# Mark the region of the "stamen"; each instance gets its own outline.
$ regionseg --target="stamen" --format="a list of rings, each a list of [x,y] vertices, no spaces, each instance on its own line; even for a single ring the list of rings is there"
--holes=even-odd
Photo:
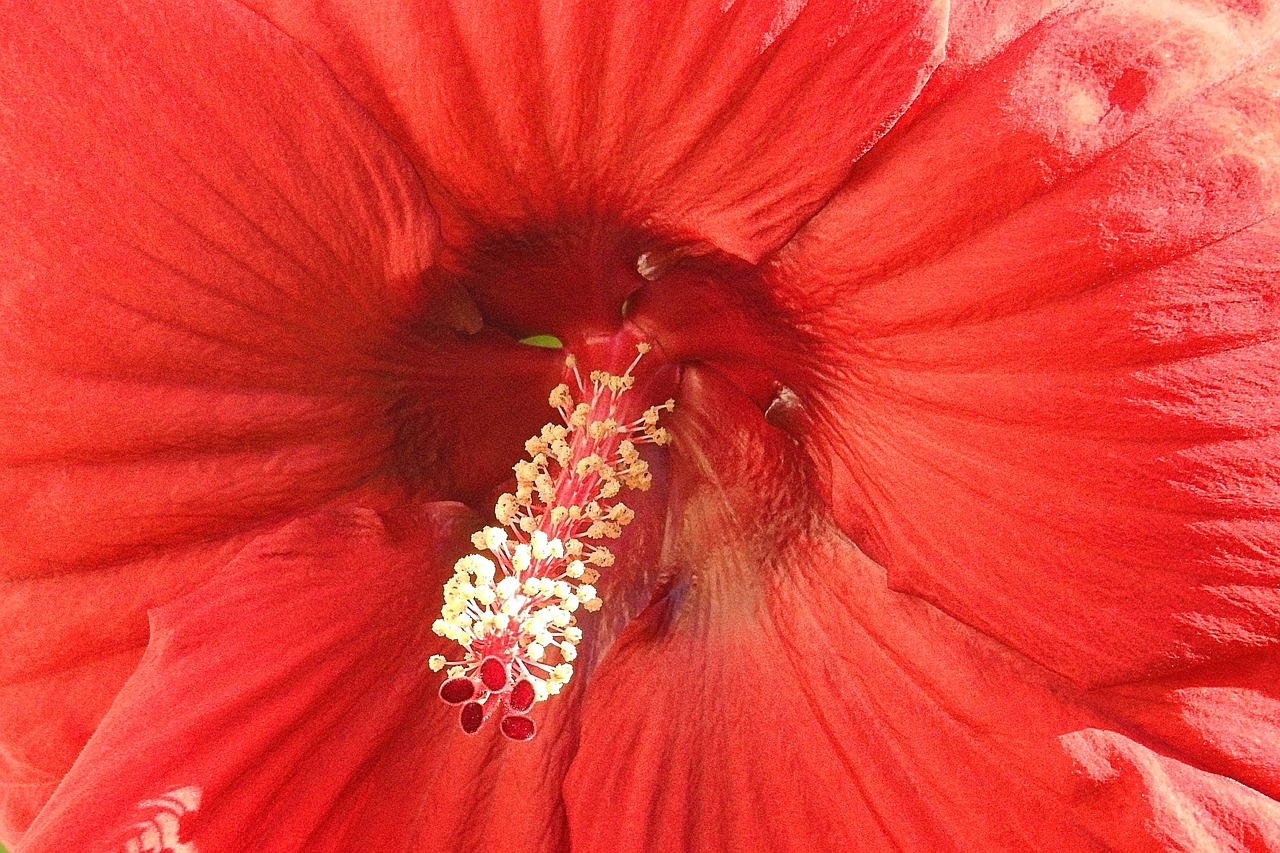
[[[515,464],[516,489],[496,500],[495,516],[501,527],[486,527],[472,535],[473,546],[492,555],[471,554],[455,562],[453,577],[444,585],[444,605],[432,628],[436,634],[459,643],[463,658],[453,662],[438,654],[428,660],[433,672],[450,667],[439,693],[448,704],[462,704],[460,726],[473,735],[497,706],[506,709],[499,728],[510,740],[527,741],[535,735],[535,722],[525,714],[537,703],[559,693],[571,679],[583,631],[576,624],[575,611],[597,612],[603,604],[594,585],[616,557],[607,547],[582,541],[619,538],[636,513],[616,499],[622,489],[648,490],[653,478],[635,445],[668,443],[668,431],[657,426],[660,413],[674,409],[673,400],[648,409],[638,417],[620,401],[636,382],[633,372],[650,346],[641,342],[636,357],[621,375],[592,370],[590,388],[585,387],[574,356],[565,358],[577,386],[577,398],[567,384],[558,385],[549,395],[549,405],[559,413],[564,425],[550,423],[525,444],[530,458]]]

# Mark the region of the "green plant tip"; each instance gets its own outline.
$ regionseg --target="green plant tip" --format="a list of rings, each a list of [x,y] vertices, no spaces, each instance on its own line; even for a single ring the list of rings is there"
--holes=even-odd
[[[563,343],[558,337],[548,334],[540,334],[527,337],[521,339],[520,343],[532,346],[555,349],[563,349]]]

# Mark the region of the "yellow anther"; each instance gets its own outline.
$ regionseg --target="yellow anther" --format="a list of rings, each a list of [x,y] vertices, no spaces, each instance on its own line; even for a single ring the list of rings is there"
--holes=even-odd
[[[618,426],[617,422],[610,418],[602,420],[590,422],[587,427],[588,435],[593,439],[600,440],[613,433],[617,430]]]
[[[504,493],[498,499],[495,506],[495,516],[499,523],[505,525],[509,525],[517,510],[517,506],[514,496],[508,493]]]
[[[565,440],[556,440],[551,445],[551,451],[562,468],[568,466],[572,459],[572,448]]]
[[[603,546],[598,546],[587,559],[588,562],[600,567],[608,567],[613,565],[615,561],[615,557],[609,549]]]
[[[554,498],[555,487],[551,476],[547,473],[540,473],[535,479],[534,483],[538,494],[539,500],[544,504],[551,504]]]
[[[549,397],[549,403],[552,408],[563,409],[569,409],[573,407],[574,403],[571,393],[567,384],[561,383],[551,390]]]
[[[531,564],[532,550],[529,545],[521,543],[514,548],[511,558],[511,562],[512,568],[516,574],[524,574],[529,568]]]
[[[617,522],[606,520],[594,521],[584,535],[588,538],[617,538],[621,536],[622,530],[622,526]]]

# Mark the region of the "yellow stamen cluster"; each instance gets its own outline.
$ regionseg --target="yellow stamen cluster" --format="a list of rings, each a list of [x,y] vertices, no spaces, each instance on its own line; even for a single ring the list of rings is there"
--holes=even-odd
[[[644,443],[667,444],[671,436],[657,424],[661,413],[675,408],[671,399],[625,424],[620,398],[636,384],[632,371],[649,346],[641,343],[638,356],[621,376],[595,370],[585,388],[572,356],[566,360],[580,392],[577,399],[567,383],[559,385],[550,392],[549,404],[560,413],[563,424],[548,424],[525,444],[529,458],[515,464],[516,489],[499,497],[494,510],[500,527],[484,527],[471,538],[478,552],[457,560],[452,578],[445,584],[441,618],[433,623],[434,633],[459,643],[464,653],[454,662],[435,654],[428,663],[434,672],[449,667],[450,678],[475,678],[484,660],[497,657],[510,675],[505,690],[477,682],[478,693],[505,696],[520,679],[530,680],[536,702],[558,693],[571,677],[583,634],[575,615],[578,610],[597,611],[603,603],[595,588],[600,569],[614,564],[615,556],[600,540],[617,539],[636,514],[616,497],[625,489],[648,490],[653,478],[637,446]]]

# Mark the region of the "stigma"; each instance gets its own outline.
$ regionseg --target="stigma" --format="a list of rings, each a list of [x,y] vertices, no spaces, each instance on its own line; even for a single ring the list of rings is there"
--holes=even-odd
[[[638,409],[625,396],[635,385],[634,369],[651,346],[640,342],[635,359],[619,376],[597,369],[584,383],[573,355],[566,357],[566,375],[572,378],[550,391],[549,404],[559,415],[560,423],[549,423],[524,444],[529,458],[515,464],[516,490],[500,495],[494,508],[498,526],[486,526],[471,537],[477,552],[460,558],[445,586],[441,617],[432,625],[435,634],[458,643],[461,650],[455,661],[436,654],[428,662],[432,671],[448,670],[438,692],[445,703],[461,706],[459,721],[463,731],[473,735],[495,712],[500,712],[499,730],[511,740],[528,741],[537,729],[529,713],[535,704],[559,693],[571,679],[583,634],[576,614],[597,611],[604,604],[594,585],[616,558],[604,541],[618,538],[635,514],[620,498],[626,489],[649,490],[653,478],[637,446],[669,443],[670,433],[658,424],[661,414],[675,409],[672,399],[632,416]]]

